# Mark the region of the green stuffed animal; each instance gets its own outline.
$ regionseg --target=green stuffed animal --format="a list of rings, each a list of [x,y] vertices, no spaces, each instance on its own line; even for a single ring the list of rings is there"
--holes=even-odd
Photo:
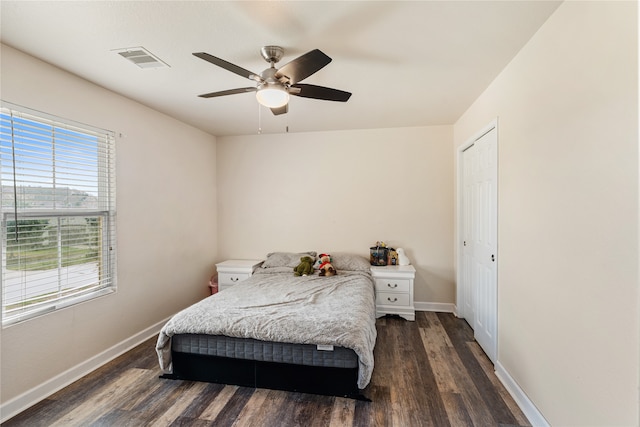
[[[314,260],[310,256],[305,256],[300,259],[301,261],[299,265],[294,268],[294,276],[306,276],[312,274],[314,270],[313,267]]]

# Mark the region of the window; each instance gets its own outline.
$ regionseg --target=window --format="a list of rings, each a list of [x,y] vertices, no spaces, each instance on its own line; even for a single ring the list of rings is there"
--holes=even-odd
[[[2,264],[2,326],[8,325],[114,291],[115,282],[115,138],[111,132],[72,122],[3,102],[0,111],[0,145]]]

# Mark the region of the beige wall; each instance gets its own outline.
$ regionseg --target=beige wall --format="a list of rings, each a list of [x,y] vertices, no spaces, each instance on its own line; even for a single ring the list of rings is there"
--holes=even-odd
[[[336,252],[347,251],[368,256],[369,248],[379,239],[395,247],[404,247],[417,270],[415,292],[417,301],[454,303],[453,250],[452,244],[453,222],[453,162],[451,158],[452,130],[450,126],[434,127],[262,135],[218,138],[217,155],[219,252],[220,258],[259,258],[274,250],[292,251],[309,250]]]
[[[164,115],[2,45],[1,96],[3,100],[124,134],[117,141],[117,189],[118,289],[116,293],[3,329],[1,335],[1,397],[3,403],[41,384],[166,318],[205,295],[207,290],[206,282],[216,256],[216,213],[215,138]]]
[[[458,147],[495,117],[499,117],[499,283],[499,360],[552,426],[638,425],[639,336],[638,261],[638,196],[637,15],[635,2],[565,2],[454,126],[455,143]]]
[[[454,223],[454,167],[450,144],[461,145],[493,119],[499,116],[499,361],[552,425],[636,425],[638,421],[639,342],[638,241],[637,11],[635,2],[565,2],[495,81],[454,126],[217,138],[213,137],[4,46],[0,96],[5,100],[122,133],[118,143],[118,293],[1,330],[2,403],[162,320],[205,294],[203,279],[213,270],[212,262],[230,258],[261,257],[273,250],[353,251],[365,255],[375,239],[405,247],[417,269],[416,301],[454,303],[453,227]]]

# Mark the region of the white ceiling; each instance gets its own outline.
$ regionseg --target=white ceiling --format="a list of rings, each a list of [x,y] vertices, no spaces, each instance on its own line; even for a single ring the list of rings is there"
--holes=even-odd
[[[452,124],[457,120],[559,5],[558,1],[298,1],[294,2],[272,1],[254,2],[224,1],[15,1],[1,0],[1,42],[215,135],[256,134],[260,124],[264,133],[295,132],[422,126]],[[203,51],[258,73],[269,66],[258,53],[262,45],[280,45],[286,50],[280,66],[317,47],[334,60],[330,64],[302,82],[353,92],[351,99],[346,103],[292,97],[288,114],[276,117],[263,107],[260,114],[254,92],[210,99],[198,98],[198,94],[254,85],[251,81],[195,57],[191,53]],[[115,49],[142,46],[168,64],[169,68],[141,69],[116,54]]]

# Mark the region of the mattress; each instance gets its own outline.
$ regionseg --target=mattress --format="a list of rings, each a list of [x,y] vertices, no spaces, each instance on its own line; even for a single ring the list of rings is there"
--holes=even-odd
[[[240,359],[321,367],[358,368],[358,357],[354,350],[343,347],[261,341],[253,339],[239,338],[216,335],[194,334],[180,334],[173,336],[171,349],[175,352]]]
[[[159,362],[164,374],[173,374],[172,354],[220,357],[268,363],[272,360],[278,363],[330,369],[354,362],[358,388],[364,389],[370,380],[374,365],[373,350],[376,338],[375,319],[375,293],[368,260],[358,256],[344,256],[333,259],[339,274],[329,277],[315,275],[295,277],[291,267],[267,266],[269,259],[249,278],[225,290],[196,303],[173,316],[161,330],[156,346]],[[177,336],[185,336],[177,343],[173,344]],[[324,348],[334,348],[325,352]]]

